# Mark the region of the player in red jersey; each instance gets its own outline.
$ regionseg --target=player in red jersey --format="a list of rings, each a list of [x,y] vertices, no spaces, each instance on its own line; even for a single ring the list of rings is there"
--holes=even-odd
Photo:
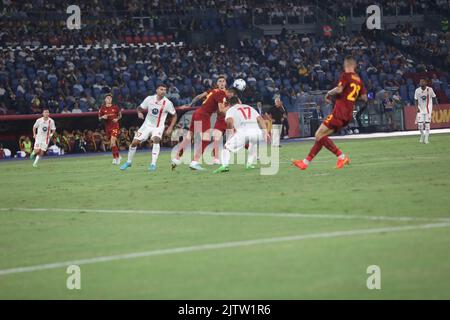
[[[226,88],[226,79],[224,76],[220,76],[217,80],[217,88],[205,92],[195,97],[191,103],[191,107],[199,100],[204,98],[205,99],[200,107],[193,113],[188,134],[184,138],[182,142],[180,143],[177,154],[173,160],[172,158],[172,170],[181,163],[180,159],[182,152],[195,134],[201,134],[202,141],[201,146],[202,147],[195,150],[193,159],[189,167],[194,170],[204,170],[198,162],[205,149],[210,143],[211,138],[210,134],[211,122],[211,117],[213,113],[226,111],[225,102],[228,94]]]
[[[325,98],[327,102],[330,102],[330,97],[336,96],[335,105],[333,111],[324,121],[315,133],[315,142],[308,155],[304,160],[293,160],[293,164],[302,170],[306,169],[312,160],[324,146],[338,157],[336,168],[340,169],[349,164],[350,160],[333,142],[328,136],[338,131],[349,123],[353,117],[353,111],[356,100],[360,98],[367,103],[367,94],[360,77],[355,73],[356,69],[356,60],[352,57],[346,57],[344,61],[344,72],[341,74],[338,85],[327,93]]]
[[[119,121],[122,116],[121,112],[118,106],[112,104],[112,94],[107,93],[104,100],[105,104],[101,106],[99,110],[98,117],[100,121],[105,120],[105,131],[110,139],[110,144],[113,157],[113,164],[119,165],[121,159],[117,143],[117,138],[119,134],[120,130]]]

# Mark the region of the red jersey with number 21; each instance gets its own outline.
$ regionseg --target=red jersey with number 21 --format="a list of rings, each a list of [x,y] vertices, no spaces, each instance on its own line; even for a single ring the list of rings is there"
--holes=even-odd
[[[335,105],[332,113],[334,117],[346,121],[351,121],[353,117],[353,111],[355,103],[359,96],[365,94],[366,90],[360,78],[356,73],[350,72],[343,72],[340,77],[338,85],[343,87],[342,93],[336,96]]]

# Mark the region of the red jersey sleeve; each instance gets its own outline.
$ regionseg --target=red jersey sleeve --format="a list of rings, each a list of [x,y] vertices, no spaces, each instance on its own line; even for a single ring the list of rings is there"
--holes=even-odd
[[[338,82],[338,86],[346,87],[345,86],[347,85],[349,81],[349,77],[347,73],[342,73],[340,77]]]

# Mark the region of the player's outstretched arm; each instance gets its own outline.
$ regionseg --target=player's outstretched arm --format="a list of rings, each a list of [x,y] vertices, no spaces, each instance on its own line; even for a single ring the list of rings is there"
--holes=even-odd
[[[193,99],[189,105],[190,106],[192,107],[194,105],[200,100],[204,98],[208,93],[206,92],[204,92],[200,94],[193,98]]]

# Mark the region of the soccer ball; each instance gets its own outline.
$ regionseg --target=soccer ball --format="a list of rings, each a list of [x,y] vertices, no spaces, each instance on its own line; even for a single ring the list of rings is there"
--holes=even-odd
[[[245,80],[241,79],[236,79],[233,83],[233,87],[234,87],[240,91],[241,91],[245,90],[246,86],[246,84]]]

